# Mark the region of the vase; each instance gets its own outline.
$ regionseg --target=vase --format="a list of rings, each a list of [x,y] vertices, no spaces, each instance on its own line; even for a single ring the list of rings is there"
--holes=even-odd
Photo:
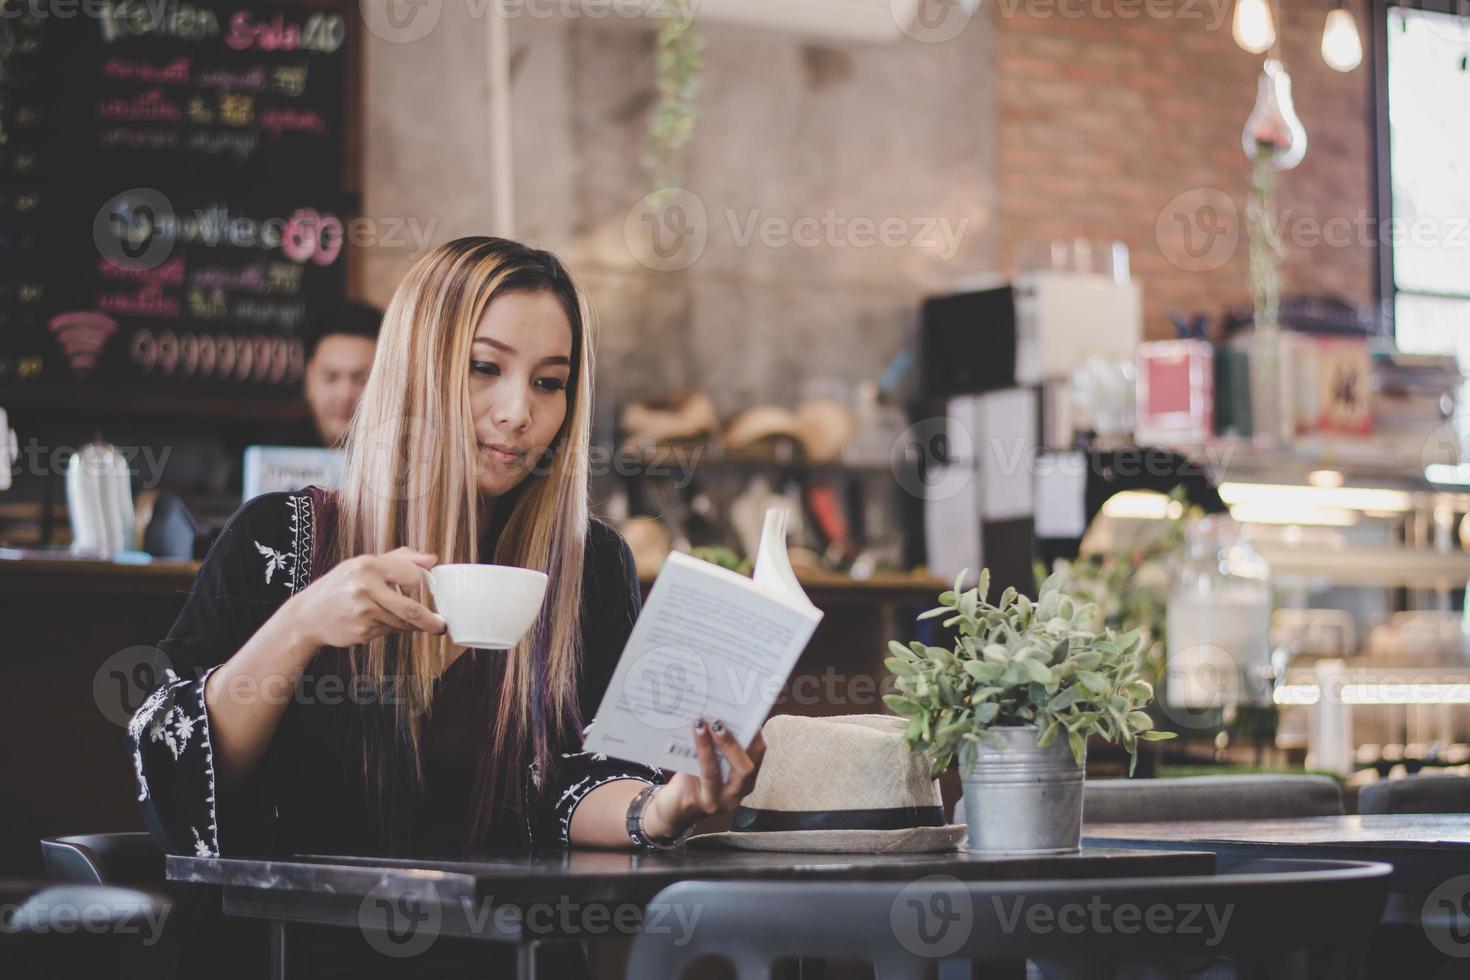
[[[1075,759],[1063,732],[1045,749],[1036,745],[1041,730],[1035,726],[1009,726],[988,729],[1006,742],[1004,748],[977,744],[976,762],[970,773],[961,773],[964,815],[968,828],[968,850],[980,855],[1044,855],[1077,853],[1080,848],[1085,769]]]

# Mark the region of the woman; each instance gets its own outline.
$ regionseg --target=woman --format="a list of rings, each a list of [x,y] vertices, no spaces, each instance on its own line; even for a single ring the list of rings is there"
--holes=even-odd
[[[229,521],[203,563],[194,589],[162,648],[169,672],[128,726],[139,791],[149,827],[167,851],[200,855],[524,851],[579,845],[630,848],[629,805],[650,783],[658,787],[642,806],[643,835],[656,844],[676,839],[704,816],[733,809],[751,788],[764,747],[758,736],[747,753],[717,719],[693,723],[702,776],[677,775],[580,751],[585,722],[599,703],[641,604],[630,550],[615,530],[588,515],[588,462],[593,349],[578,291],[556,257],[506,240],[478,237],[452,241],[415,263],[386,310],[375,364],[347,436],[345,477],[340,490],[267,494],[247,502]],[[547,595],[530,635],[512,652],[465,651],[447,639],[444,620],[418,601],[423,568],[476,560],[541,569],[549,576]]]

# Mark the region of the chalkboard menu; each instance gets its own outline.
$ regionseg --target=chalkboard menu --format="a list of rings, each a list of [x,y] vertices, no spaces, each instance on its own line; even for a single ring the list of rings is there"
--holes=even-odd
[[[312,313],[341,299],[356,200],[344,190],[350,15],[341,3],[221,3],[216,0],[0,0],[0,198],[0,393],[30,388],[53,391],[227,395],[241,399],[279,400],[297,387],[303,366],[302,332]]]

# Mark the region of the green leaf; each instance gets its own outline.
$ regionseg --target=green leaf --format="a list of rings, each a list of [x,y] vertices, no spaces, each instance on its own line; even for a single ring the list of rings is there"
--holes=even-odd
[[[1015,661],[1020,665],[1023,674],[1032,681],[1039,684],[1050,684],[1053,679],[1051,669],[1046,665],[1034,659],[1027,658]]]
[[[946,648],[934,646],[925,646],[924,655],[932,662],[941,666],[952,666],[955,661],[953,653]]]
[[[1063,690],[1048,701],[1048,708],[1054,712],[1070,706],[1076,702],[1081,693],[1080,685],[1071,685]]]
[[[958,597],[962,590],[963,581],[969,572],[969,568],[965,568],[957,575],[952,588],[953,593]]]
[[[1144,711],[1134,710],[1127,715],[1127,726],[1135,732],[1139,732],[1148,730],[1152,728],[1153,722],[1152,718]]]
[[[1047,747],[1052,744],[1061,729],[1057,721],[1054,719],[1047,724],[1038,737],[1037,742],[1038,747],[1043,748]]]
[[[999,703],[992,701],[987,701],[975,706],[974,715],[977,722],[984,724],[992,722],[998,713],[1000,707]]]
[[[961,775],[965,776],[970,774],[975,766],[977,757],[976,744],[970,740],[961,744],[959,756]]]
[[[896,641],[890,640],[888,646],[889,651],[897,657],[907,657],[910,649]]]
[[[896,694],[885,694],[882,701],[896,713],[905,717],[913,717],[925,710],[921,706],[907,698]]]
[[[915,620],[922,621],[946,615],[951,611],[949,607],[944,606],[940,606],[928,610],[918,615]]]
[[[1079,669],[1076,673],[1077,680],[1090,692],[1094,694],[1103,694],[1107,692],[1110,686],[1108,679],[1102,674],[1092,671]]]
[[[1153,699],[1154,693],[1152,685],[1144,680],[1139,679],[1130,681],[1123,686],[1129,696],[1140,702],[1145,703]]]
[[[918,668],[905,659],[897,657],[884,659],[884,663],[893,674],[903,677],[917,677],[920,672]]]
[[[1010,657],[1004,647],[997,644],[989,644],[982,650],[982,655],[986,661],[1003,665],[1010,662]]]
[[[957,590],[947,590],[939,594],[938,601],[942,606],[953,607],[958,595]]]
[[[1003,750],[1007,748],[1007,744],[1004,738],[992,731],[985,730],[978,733],[981,743],[991,748],[996,749]]]
[[[991,576],[988,568],[982,568],[980,573],[976,591],[978,598],[983,599],[988,598]]]
[[[1000,676],[1004,668],[1000,665],[971,660],[964,662],[963,668],[968,675],[978,682],[992,681]]]
[[[952,740],[953,738],[969,728],[969,722],[966,720],[961,720],[942,725],[936,730],[937,739],[942,742],[946,742]]]
[[[1170,731],[1149,730],[1135,733],[1137,738],[1150,741],[1159,741],[1177,738],[1177,733]]]
[[[1079,732],[1071,730],[1068,734],[1068,739],[1075,761],[1079,766],[1083,764],[1085,756],[1086,742],[1086,738]]]

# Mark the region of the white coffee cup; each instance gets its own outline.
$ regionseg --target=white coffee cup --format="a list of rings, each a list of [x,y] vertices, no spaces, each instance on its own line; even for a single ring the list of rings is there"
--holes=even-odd
[[[484,649],[513,649],[538,616],[549,578],[544,572],[512,566],[479,564],[446,564],[425,571],[425,581],[438,613],[447,621],[449,637],[459,645]]]

